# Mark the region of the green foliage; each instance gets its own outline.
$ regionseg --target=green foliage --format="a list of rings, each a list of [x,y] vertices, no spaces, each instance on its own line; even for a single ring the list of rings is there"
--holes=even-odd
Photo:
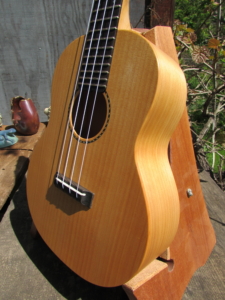
[[[202,149],[211,167],[212,171],[220,173],[225,170],[225,110],[225,29],[224,22],[225,0],[198,0],[194,1],[182,0],[176,0],[174,30],[175,42],[182,69],[184,70],[188,85],[188,98],[187,102],[189,115],[192,129],[196,139],[196,148],[202,156]],[[222,138],[218,139],[218,136],[222,136]],[[198,159],[198,153],[196,155]]]
[[[225,157],[225,150],[222,150],[218,151],[218,153],[216,153],[215,165],[213,169],[214,174],[215,173],[218,173],[220,169],[221,163],[221,156]],[[206,152],[207,154],[206,155],[208,160],[211,165],[212,163],[212,157],[211,153],[207,153],[207,151]],[[222,168],[223,173],[225,170],[225,165],[223,161]]]
[[[195,30],[197,30],[200,24],[205,20],[208,8],[209,2],[212,2],[208,0],[203,0],[193,1],[185,0],[176,0],[176,8],[174,16],[175,16],[175,19],[178,19],[182,21],[182,23],[186,24]]]
[[[188,24],[188,27],[192,28],[198,35],[198,42],[201,44],[205,42],[205,40],[210,38],[210,32],[217,21],[216,10],[218,6],[218,2],[214,0],[197,0],[193,1],[185,0],[176,0],[175,19],[179,20],[184,24]],[[220,21],[224,24],[225,19],[223,14]],[[201,30],[205,28],[208,30]]]

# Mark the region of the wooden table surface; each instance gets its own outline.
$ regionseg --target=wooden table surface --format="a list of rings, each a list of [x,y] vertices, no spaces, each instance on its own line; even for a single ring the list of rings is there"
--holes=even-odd
[[[28,167],[29,162],[29,158],[33,150],[36,143],[42,134],[46,124],[40,123],[39,129],[37,133],[31,136],[27,136],[17,133],[15,134],[18,138],[18,142],[12,146],[0,149],[0,211],[10,195],[14,190],[18,182],[22,179],[26,172]],[[0,129],[3,130],[11,128],[12,126],[3,125]]]

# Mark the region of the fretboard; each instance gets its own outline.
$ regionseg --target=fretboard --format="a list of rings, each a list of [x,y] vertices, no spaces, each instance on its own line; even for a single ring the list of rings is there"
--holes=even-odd
[[[86,38],[82,59],[78,85],[80,89],[85,89],[96,90],[99,92],[104,92],[106,88],[111,64],[112,58],[118,26],[120,13],[122,4],[122,0],[94,0],[93,8],[90,19],[88,32]]]

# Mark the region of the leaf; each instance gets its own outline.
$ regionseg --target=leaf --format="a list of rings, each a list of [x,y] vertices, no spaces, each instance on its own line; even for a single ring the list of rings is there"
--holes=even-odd
[[[192,44],[197,41],[197,37],[195,33],[187,33],[182,37],[179,38],[186,44]]]
[[[186,31],[187,27],[187,26],[185,23],[184,25],[182,24],[177,26],[178,31]]]
[[[208,58],[209,60],[210,54],[208,48],[204,46],[193,46],[191,54],[192,54],[192,58],[194,62],[198,63],[202,63],[206,61]]]
[[[194,30],[191,28],[187,28],[186,31],[190,33],[194,33]]]
[[[189,34],[191,40],[193,43],[197,41],[197,36],[193,31],[191,34],[190,32],[190,36]]]
[[[176,26],[181,24],[181,21],[177,19],[174,20],[174,25]]]
[[[210,39],[208,42],[208,47],[214,49],[218,49],[219,44],[220,46],[220,41],[216,39]]]
[[[182,49],[181,46],[177,46],[176,49],[177,53],[178,52]]]
[[[186,37],[182,37],[184,38],[182,39],[184,43],[188,44],[192,44],[192,42],[189,36],[184,36]]]

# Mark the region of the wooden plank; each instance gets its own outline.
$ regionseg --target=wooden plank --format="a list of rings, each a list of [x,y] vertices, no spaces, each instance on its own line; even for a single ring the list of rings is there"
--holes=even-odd
[[[42,122],[36,135],[29,136],[25,136],[18,134],[18,142],[10,147],[0,149],[0,210],[1,210],[14,188],[18,181],[23,177],[27,170],[29,162],[29,158],[36,143],[42,134],[45,126]],[[3,130],[8,128],[11,126],[3,126],[2,128]]]
[[[7,200],[15,185],[18,179],[24,175],[27,169],[28,165],[28,163],[29,151],[23,150],[14,150],[16,151],[8,150],[1,150],[0,153],[0,208],[1,210],[3,206]]]
[[[3,150],[25,150],[30,151],[28,156],[30,156],[32,150],[33,150],[36,143],[38,141],[42,134],[46,126],[44,123],[40,123],[39,129],[37,133],[33,135],[26,135],[28,136],[22,135],[23,134],[17,132],[16,135],[18,138],[18,142],[12,146],[1,149],[0,151]],[[3,130],[11,128],[13,128],[13,126],[11,125],[9,126],[5,125],[0,128]]]

